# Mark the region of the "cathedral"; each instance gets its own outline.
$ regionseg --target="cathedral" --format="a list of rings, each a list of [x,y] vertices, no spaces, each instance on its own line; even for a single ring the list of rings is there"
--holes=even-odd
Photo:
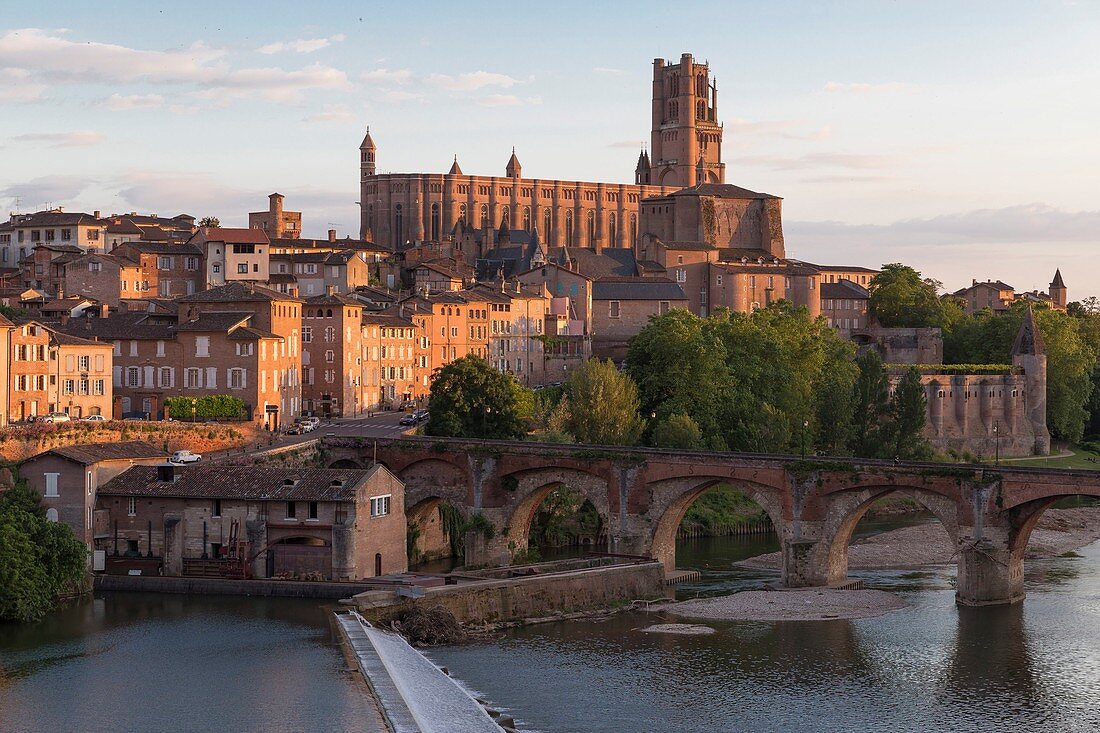
[[[584,247],[599,251],[606,248],[636,248],[640,232],[640,206],[643,199],[670,195],[678,190],[702,184],[724,184],[725,168],[721,155],[723,127],[718,120],[716,83],[712,80],[708,63],[696,63],[691,54],[682,54],[678,64],[655,58],[653,70],[651,144],[639,156],[633,184],[555,180],[524,177],[514,148],[502,176],[465,175],[456,157],[447,173],[377,174],[377,145],[368,130],[360,146],[361,192],[361,237],[392,249],[418,241],[437,241],[450,234],[459,221],[479,229],[520,229],[537,233],[544,245]]]

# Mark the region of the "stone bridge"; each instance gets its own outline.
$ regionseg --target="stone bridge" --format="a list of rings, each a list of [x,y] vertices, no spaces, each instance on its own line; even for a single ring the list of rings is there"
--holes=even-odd
[[[322,440],[326,466],[366,466],[376,459],[406,482],[406,511],[411,520],[448,501],[466,515],[480,513],[494,525],[491,538],[476,532],[467,537],[467,564],[507,564],[515,552],[526,549],[531,522],[538,506],[550,491],[563,484],[583,494],[597,509],[607,530],[610,552],[652,556],[674,569],[676,531],[687,509],[706,489],[726,482],[746,492],[769,514],[782,548],[782,581],[789,588],[843,583],[847,576],[847,548],[854,528],[875,500],[895,492],[916,501],[938,518],[958,549],[957,601],[969,605],[1012,603],[1023,599],[1023,558],[1030,535],[1042,512],[1064,496],[1100,496],[1100,472],[858,459],[799,458],[795,456],[599,447],[521,442],[420,438],[377,439],[333,437]]]

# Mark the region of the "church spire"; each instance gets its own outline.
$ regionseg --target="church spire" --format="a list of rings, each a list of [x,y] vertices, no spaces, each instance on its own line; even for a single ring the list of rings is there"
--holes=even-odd
[[[516,155],[514,145],[513,147],[511,156],[506,166],[506,176],[510,178],[518,178],[522,177],[521,170],[521,165]]]
[[[453,163],[448,173],[450,175],[463,175],[462,169],[460,167],[457,161],[457,154],[455,154]]]
[[[376,172],[376,159],[377,147],[370,134],[368,125],[365,136],[360,146],[361,160],[361,174],[364,176],[373,176]]]

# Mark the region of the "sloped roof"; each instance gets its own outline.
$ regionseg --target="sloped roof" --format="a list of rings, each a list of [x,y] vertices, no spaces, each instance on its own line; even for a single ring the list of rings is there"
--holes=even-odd
[[[736,199],[779,199],[780,197],[765,193],[756,192],[731,184],[702,183],[694,186],[681,189],[669,195],[672,196],[711,196],[719,198]]]
[[[1065,287],[1060,271],[1060,269],[1056,269],[1056,272],[1052,281],[1050,284],[1051,287],[1056,287],[1063,288]]]
[[[250,312],[229,311],[231,312],[205,312],[197,314],[195,318],[179,323],[175,329],[179,332],[227,332],[249,320],[254,315]]]
[[[53,326],[54,329],[73,335],[85,338],[98,338],[105,341],[124,340],[169,340],[175,337],[175,321],[167,322],[168,317],[139,311],[115,313],[106,318],[86,318],[72,319],[66,324]]]
[[[223,302],[247,302],[270,301],[275,300],[301,302],[300,298],[257,285],[236,281],[177,299],[180,303]]]
[[[822,283],[820,286],[820,293],[822,298],[836,299],[869,299],[869,292],[861,286],[848,280],[843,280],[833,283]]]
[[[270,240],[262,229],[250,228],[222,228],[204,227],[198,229],[197,234],[201,234],[206,241],[218,241],[228,243],[249,244],[268,244]]]
[[[193,465],[172,467],[177,479],[173,481],[160,481],[158,466],[134,466],[120,474],[98,489],[100,495],[172,498],[212,498],[278,501],[284,500],[333,501],[352,501],[358,490],[372,478],[387,470],[379,464],[367,470],[288,468],[257,466],[241,466]]]

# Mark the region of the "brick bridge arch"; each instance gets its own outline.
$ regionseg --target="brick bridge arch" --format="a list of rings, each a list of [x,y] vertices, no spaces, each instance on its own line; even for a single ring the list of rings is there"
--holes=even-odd
[[[610,528],[612,518],[608,479],[596,473],[569,466],[548,466],[544,468],[518,470],[501,477],[501,483],[511,495],[508,500],[500,509],[501,532],[505,539],[505,547],[512,553],[528,550],[530,528],[537,509],[549,494],[558,487],[567,487],[578,492],[596,508],[604,527]]]

